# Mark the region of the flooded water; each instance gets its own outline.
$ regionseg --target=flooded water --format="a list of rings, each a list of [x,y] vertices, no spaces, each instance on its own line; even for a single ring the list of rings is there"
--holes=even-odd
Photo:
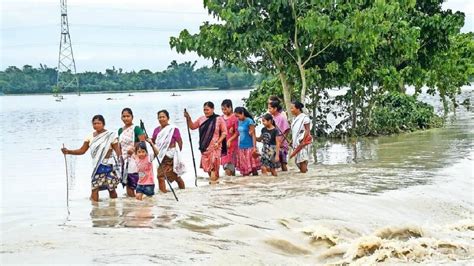
[[[69,263],[250,264],[319,264],[346,263],[369,264],[380,262],[393,263],[423,262],[436,264],[449,263],[470,264],[474,259],[474,188],[473,184],[474,134],[474,113],[462,109],[449,119],[445,128],[392,136],[319,144],[317,151],[318,163],[311,166],[308,174],[297,174],[293,165],[289,172],[275,177],[246,177],[224,178],[220,185],[211,187],[203,177],[199,179],[199,186],[195,188],[191,156],[182,111],[186,107],[194,119],[201,114],[201,103],[210,100],[219,103],[226,98],[234,99],[239,104],[249,91],[203,91],[199,92],[180,92],[180,97],[171,97],[170,93],[102,94],[75,96],[67,95],[65,101],[57,102],[50,96],[15,96],[1,97],[1,208],[1,235],[0,260],[1,264],[20,263]],[[66,209],[66,183],[64,158],[59,150],[63,143],[70,148],[78,148],[92,129],[90,122],[92,116],[99,113],[105,116],[107,129],[116,131],[121,125],[120,112],[123,107],[131,107],[134,111],[136,124],[142,118],[150,133],[157,124],[156,111],[168,108],[172,123],[178,125],[184,138],[184,154],[188,171],[184,178],[187,186],[186,190],[177,190],[178,203],[171,194],[158,194],[141,202],[124,197],[124,190],[120,187],[118,199],[110,200],[106,192],[102,192],[100,202],[93,204],[89,201],[91,161],[89,154],[69,160],[69,169],[72,174],[69,190],[70,216]],[[474,101],[471,88],[465,88],[463,95]],[[197,132],[192,132],[193,144],[197,144]]]

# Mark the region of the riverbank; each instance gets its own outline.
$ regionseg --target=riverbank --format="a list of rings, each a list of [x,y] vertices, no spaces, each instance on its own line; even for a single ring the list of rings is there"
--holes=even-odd
[[[115,91],[94,91],[80,92],[80,94],[113,94],[126,93],[130,94],[139,93],[162,92],[181,92],[204,91],[220,91],[243,90],[249,90],[254,88],[250,87],[251,88],[243,87],[238,87],[232,88],[220,89],[216,87],[197,87],[193,88],[186,89],[188,88],[178,89],[167,89],[145,90],[137,90]],[[0,94],[0,96],[23,96],[42,95],[46,95],[57,96],[53,93],[19,93],[15,94]],[[65,93],[61,93],[58,95],[77,95],[77,92],[66,92]]]

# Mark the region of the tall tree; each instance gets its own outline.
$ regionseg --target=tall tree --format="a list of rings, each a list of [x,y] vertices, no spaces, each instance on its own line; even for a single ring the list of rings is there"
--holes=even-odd
[[[306,101],[308,82],[315,79],[308,79],[308,65],[319,65],[322,70],[332,61],[326,61],[325,53],[329,53],[336,48],[344,48],[351,42],[359,42],[361,48],[364,42],[371,42],[377,35],[375,23],[394,16],[385,13],[392,11],[390,7],[395,6],[406,9],[414,5],[414,1],[410,0],[396,2],[379,0],[375,1],[335,1],[331,0],[315,1],[292,0],[270,1],[245,1],[205,0],[204,5],[212,15],[219,19],[219,23],[212,24],[208,22],[203,23],[198,34],[190,34],[187,30],[183,30],[178,37],[171,37],[170,42],[171,47],[182,53],[193,51],[206,58],[212,59],[216,66],[223,62],[236,64],[257,72],[276,75],[280,80],[286,105],[289,109],[292,96],[298,93],[301,101]],[[357,36],[361,30],[365,38]]]

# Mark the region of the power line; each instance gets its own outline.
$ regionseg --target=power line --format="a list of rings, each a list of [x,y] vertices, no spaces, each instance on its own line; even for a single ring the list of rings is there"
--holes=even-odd
[[[139,9],[121,8],[113,7],[97,7],[89,6],[73,5],[69,5],[72,7],[81,9],[94,10],[99,10],[114,11],[119,12],[134,13],[138,12],[145,13],[169,14],[176,14],[197,15],[208,15],[208,13],[204,10],[200,12],[196,11],[171,10],[167,10]]]
[[[121,25],[110,25],[88,24],[69,24],[70,27],[75,28],[97,28],[117,30],[130,31],[137,31],[135,30],[146,31],[167,32],[172,31],[183,30],[183,28],[169,28],[157,27],[143,26]],[[45,25],[22,26],[18,26],[6,27],[0,28],[0,31],[8,31],[25,30],[41,28],[50,28],[48,27],[55,28],[61,24],[43,24]]]
[[[203,9],[203,11],[194,11],[172,10],[168,10],[146,9],[120,8],[116,7],[103,7],[95,6],[73,5],[69,5],[67,6],[73,9],[86,9],[87,11],[100,10],[116,12],[136,13],[140,13],[163,14],[172,14],[195,15],[208,15],[207,11]],[[34,7],[33,9],[30,5],[29,7],[25,7],[13,8],[7,10],[10,12],[19,11],[23,10],[34,11]]]
[[[125,30],[131,30],[154,31],[158,31],[165,32],[170,31],[181,30],[184,28],[168,28],[156,27],[142,26],[122,25],[106,25],[86,24],[71,24],[72,27],[79,27],[100,28],[108,29]]]
[[[74,43],[74,46],[88,46],[103,47],[101,46],[110,47],[169,47],[169,44],[147,43],[101,43],[81,42],[77,42],[79,43]],[[22,43],[24,44],[4,45],[3,44],[2,49],[9,49],[22,48],[31,47],[35,48],[38,47],[53,46],[57,46],[57,43]]]

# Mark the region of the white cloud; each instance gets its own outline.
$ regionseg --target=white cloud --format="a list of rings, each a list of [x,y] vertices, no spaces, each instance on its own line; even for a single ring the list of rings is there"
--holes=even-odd
[[[165,69],[171,60],[186,61],[199,60],[200,64],[210,63],[203,59],[199,59],[195,53],[179,54],[169,48],[169,37],[178,35],[181,30],[186,28],[191,31],[197,31],[202,22],[207,20],[214,21],[203,7],[203,0],[68,0],[68,11],[71,35],[78,71],[92,70],[101,71],[113,65],[128,70],[148,68],[154,71]],[[58,0],[0,0],[2,9],[1,24],[1,38],[0,70],[12,65],[21,66],[25,64],[37,65],[42,62],[50,66],[57,65],[60,13]],[[466,12],[466,25],[464,30],[473,31],[474,15],[474,0],[448,0],[442,7]]]
[[[461,11],[465,13],[467,16],[468,14],[470,15],[474,14],[474,1],[470,0],[447,0],[447,1],[443,3],[443,8],[446,9],[451,9],[455,11]]]

